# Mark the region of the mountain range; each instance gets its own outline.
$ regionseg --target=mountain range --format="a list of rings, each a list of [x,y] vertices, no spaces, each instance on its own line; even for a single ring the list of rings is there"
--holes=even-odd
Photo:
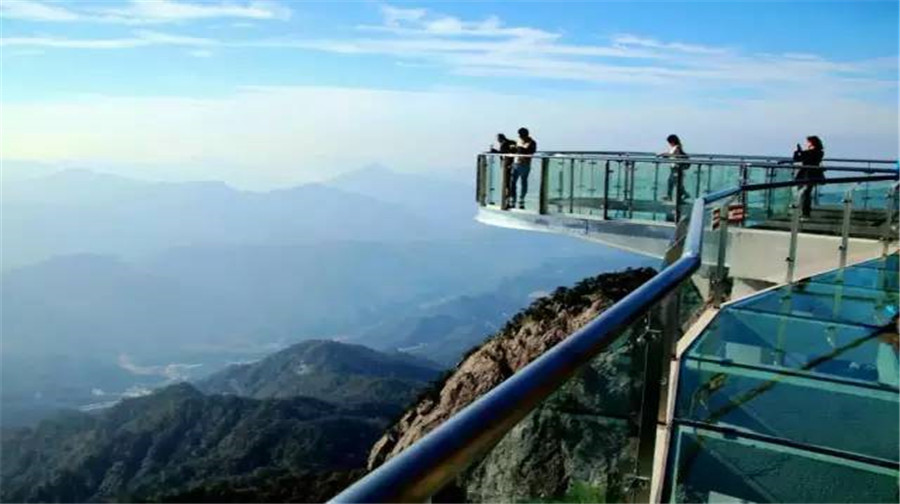
[[[204,244],[226,245],[243,244],[290,245],[343,240],[394,242],[438,238],[442,232],[428,223],[428,219],[394,203],[321,184],[310,184],[265,192],[241,191],[219,182],[169,183],[151,183],[83,170],[68,170],[37,179],[11,182],[5,185],[0,218],[4,241],[3,269],[33,263],[58,255],[85,253],[107,254],[125,258],[142,257],[176,247]]]
[[[322,183],[257,193],[236,190],[221,183],[150,183],[84,171],[69,171],[5,184],[1,205],[3,262],[0,275],[1,319],[2,501],[323,501],[361,475],[369,448],[409,405],[433,396],[444,370],[456,366],[530,304],[544,305],[555,288],[595,274],[650,261],[566,237],[483,227],[474,223],[471,188],[425,176],[402,174],[375,166]]]
[[[69,171],[30,180],[18,180],[4,187],[2,218],[20,223],[2,228],[3,273],[0,282],[4,308],[2,320],[2,421],[4,425],[27,425],[60,408],[97,408],[178,380],[201,378],[231,363],[257,360],[292,343],[312,338],[340,339],[390,351],[401,348],[449,366],[508,314],[529,303],[531,294],[609,267],[624,265],[635,258],[562,237],[482,227],[471,221],[474,208],[467,186],[372,167],[320,184],[263,193],[240,192],[218,183],[155,184],[85,171]],[[428,230],[405,226],[407,217],[426,222]],[[311,234],[295,233],[284,226],[305,226]],[[29,265],[9,266],[27,255]],[[39,249],[57,254],[43,260]]]
[[[211,394],[228,394],[261,399],[303,396],[345,404],[364,404],[376,399],[405,405],[423,388],[438,377],[441,368],[435,363],[403,353],[382,353],[363,346],[320,340],[313,340],[299,343],[253,363],[233,365],[198,382],[198,389]]]
[[[186,383],[173,384],[142,397],[127,399],[96,413],[65,412],[41,422],[35,428],[4,429],[2,443],[2,501],[35,501],[173,500],[220,496],[225,487],[231,497],[253,493],[255,500],[267,492],[290,492],[282,496],[321,501],[359,475],[368,449],[387,424],[440,373],[433,363],[404,354],[386,354],[360,346],[327,341],[306,341],[279,351],[256,363],[229,367],[194,386]]]

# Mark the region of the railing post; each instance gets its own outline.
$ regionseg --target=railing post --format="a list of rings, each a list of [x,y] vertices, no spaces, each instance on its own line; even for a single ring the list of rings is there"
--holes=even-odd
[[[548,214],[548,191],[549,169],[549,163],[550,159],[547,157],[542,157],[541,160],[540,185],[539,200],[539,214]]]
[[[660,169],[659,162],[654,162],[654,172],[653,195],[653,203],[656,204],[659,199],[659,177]],[[655,211],[654,214],[655,217]]]
[[[481,206],[485,205],[484,177],[486,160],[486,156],[482,154],[477,155],[476,168],[476,202]]]
[[[683,170],[679,169],[675,170],[676,177],[675,198],[675,212],[674,219],[676,224],[680,222],[682,213],[681,209],[683,196],[683,191],[682,187],[683,181]],[[674,164],[673,167],[674,170]]]
[[[747,163],[742,163],[740,170],[741,186],[746,186],[749,182],[749,167]],[[740,202],[744,209],[745,213],[747,213],[747,194],[745,191],[741,191],[740,196]]]
[[[604,181],[603,211],[603,219],[608,221],[608,203],[609,197],[610,175],[611,170],[610,166],[610,162],[608,159],[605,164]]]
[[[650,309],[646,333],[643,337],[644,353],[643,358],[644,374],[642,387],[639,398],[637,425],[638,429],[638,450],[636,462],[629,484],[630,502],[648,502],[655,455],[656,431],[660,421],[666,422],[666,403],[669,356],[677,327],[677,313],[671,309],[672,300],[678,289],[661,300],[659,310]]]
[[[501,185],[500,192],[501,196],[500,209],[505,210],[511,207],[508,203],[509,197],[509,188],[512,175],[510,170],[508,170],[506,165],[507,161],[502,155],[496,157],[497,160],[500,167],[501,179]]]
[[[625,214],[627,218],[631,218],[633,214],[633,180],[634,174],[633,165],[634,167],[633,161],[625,161],[623,191],[623,201],[626,206]]]
[[[702,168],[702,164],[696,164],[697,170],[695,180],[695,188],[694,197],[696,198],[700,197],[701,190]],[[690,169],[690,165],[689,165],[687,169]]]
[[[786,259],[787,264],[786,283],[792,283],[794,275],[796,263],[797,245],[798,236],[800,229],[801,202],[805,190],[808,190],[808,186],[801,186],[802,188],[797,197],[793,201],[791,205],[792,215],[791,230],[788,255]]]
[[[863,209],[868,209],[869,195],[869,184],[865,183],[862,185],[864,186],[863,205]]]
[[[558,188],[557,201],[556,208],[557,206],[557,212],[562,213],[563,209],[564,185],[564,174],[561,169],[558,173],[558,179],[557,184]],[[548,203],[548,209],[549,207],[549,201]],[[549,180],[549,174],[548,177]]]
[[[574,213],[574,175],[575,171],[574,166],[574,159],[570,160],[569,172],[569,212],[570,214]]]
[[[892,225],[893,215],[898,206],[897,198],[900,190],[900,186],[896,184],[889,190],[886,200],[886,204],[885,221],[883,226],[882,239],[883,243],[882,256],[887,256],[889,251],[890,244],[893,238],[892,233],[893,230]]]
[[[773,189],[767,188],[765,194],[765,213],[767,219],[772,217]],[[773,167],[768,167],[767,170],[767,183],[771,183],[774,182],[776,175],[776,169]]]
[[[845,268],[847,261],[849,238],[853,200],[853,186],[845,192],[843,200],[843,215],[841,231],[841,243],[839,247],[840,258],[839,263],[839,278],[843,278],[843,268]]]
[[[728,207],[731,199],[729,197],[722,205],[719,210],[720,214],[719,223],[719,238],[716,262],[716,269],[713,278],[713,283],[711,291],[712,303],[714,307],[718,308],[724,299],[725,291],[724,287],[726,276],[725,260],[727,247],[728,229]]]

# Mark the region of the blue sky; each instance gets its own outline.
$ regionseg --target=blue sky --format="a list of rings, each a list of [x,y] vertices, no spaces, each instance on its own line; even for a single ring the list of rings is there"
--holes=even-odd
[[[540,131],[543,148],[654,148],[670,129],[686,134],[697,151],[779,152],[813,129],[825,137],[831,153],[897,157],[898,1],[795,2],[417,2],[209,1],[143,0],[118,2],[7,0],[0,4],[0,55],[5,134],[0,139],[3,161],[86,166],[154,178],[214,178],[253,188],[316,180],[374,161],[413,171],[465,169],[498,129],[510,131],[525,123]],[[404,145],[439,144],[422,155],[411,156]]]

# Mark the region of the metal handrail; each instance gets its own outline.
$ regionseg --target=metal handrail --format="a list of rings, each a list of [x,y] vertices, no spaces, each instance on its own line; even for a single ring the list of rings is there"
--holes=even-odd
[[[697,198],[693,204],[689,227],[681,256],[670,265],[602,313],[582,328],[550,349],[487,393],[470,404],[401,453],[388,461],[334,497],[330,502],[420,502],[428,499],[492,448],[507,432],[578,371],[586,363],[611,346],[622,330],[691,276],[701,265],[705,208],[709,204],[742,192],[805,185],[807,181],[788,181],[772,183],[752,184],[720,190]],[[816,183],[820,185],[874,181],[897,180],[897,176],[880,176],[832,178]]]
[[[802,166],[792,164],[793,160],[786,158],[781,162],[770,162],[750,161],[728,158],[703,158],[696,155],[689,155],[685,157],[677,157],[653,154],[642,156],[636,156],[616,154],[596,154],[592,153],[573,155],[569,153],[560,153],[539,151],[533,154],[500,153],[484,152],[479,155],[509,158],[552,159],[556,160],[567,159],[588,159],[608,161],[662,163],[686,163],[702,165],[733,166],[737,167],[787,169],[793,170]],[[897,161],[859,161],[861,162],[891,164],[891,167],[883,167],[835,165],[820,166],[823,170],[836,171],[846,171],[872,173],[898,173]]]
[[[725,154],[713,153],[691,153],[690,157],[699,158],[748,161],[763,160],[792,161],[792,157],[775,155],[767,156],[761,155]],[[552,154],[575,155],[609,155],[635,157],[648,156],[655,156],[656,152],[638,151],[540,151]],[[881,164],[889,164],[897,166],[898,160],[882,159],[837,158],[836,158],[827,157],[822,160],[828,162],[858,163]]]

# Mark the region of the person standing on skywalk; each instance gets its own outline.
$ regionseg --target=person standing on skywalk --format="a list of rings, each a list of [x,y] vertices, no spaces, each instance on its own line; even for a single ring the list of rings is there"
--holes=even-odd
[[[816,135],[806,137],[806,149],[802,149],[798,143],[792,157],[794,162],[800,162],[802,166],[797,172],[794,180],[801,181],[811,181],[801,189],[802,193],[801,197],[802,217],[809,218],[811,214],[812,196],[816,181],[825,180],[824,169],[819,166],[824,158],[824,147],[821,139]]]
[[[689,197],[683,185],[684,172],[691,166],[687,163],[673,163],[668,178],[666,196],[662,199],[670,202],[673,198],[673,191],[678,185],[678,196],[679,202]],[[658,156],[677,158],[687,158],[688,156],[684,151],[680,138],[674,134],[670,134],[666,140],[668,144],[668,150],[662,153],[658,154]]]
[[[510,196],[513,203],[516,201],[517,193],[517,182],[521,179],[521,191],[518,195],[518,209],[525,209],[524,202],[528,187],[528,178],[531,165],[532,157],[537,150],[537,142],[530,135],[528,128],[521,127],[518,131],[519,138],[516,145],[516,154],[514,158],[512,170],[513,178],[511,185],[511,192]]]

